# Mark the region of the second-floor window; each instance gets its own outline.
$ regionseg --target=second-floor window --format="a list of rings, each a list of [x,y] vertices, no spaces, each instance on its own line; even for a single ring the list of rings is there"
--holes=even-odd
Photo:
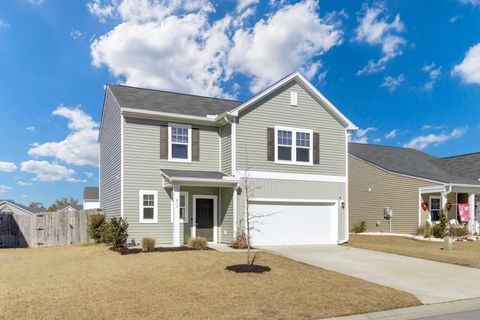
[[[313,136],[312,130],[280,127],[275,127],[275,162],[282,163],[302,164],[311,165],[312,163],[312,134]]]
[[[170,143],[169,150],[169,160],[176,161],[191,161],[191,126],[186,125],[174,124],[169,124],[169,139]]]

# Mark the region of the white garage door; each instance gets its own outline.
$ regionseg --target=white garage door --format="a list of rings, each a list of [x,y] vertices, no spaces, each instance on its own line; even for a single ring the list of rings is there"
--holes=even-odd
[[[314,203],[310,202],[306,203],[278,202],[252,202],[250,206],[251,216],[257,230],[253,230],[251,234],[252,244],[257,246],[266,245],[289,245],[312,244],[337,244],[338,234],[337,206],[335,202],[325,203]]]

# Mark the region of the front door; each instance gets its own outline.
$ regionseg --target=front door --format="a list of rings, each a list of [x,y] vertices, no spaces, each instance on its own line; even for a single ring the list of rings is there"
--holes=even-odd
[[[197,198],[195,203],[196,207],[196,236],[206,238],[210,242],[214,241],[213,232],[214,234],[214,199],[204,198]]]

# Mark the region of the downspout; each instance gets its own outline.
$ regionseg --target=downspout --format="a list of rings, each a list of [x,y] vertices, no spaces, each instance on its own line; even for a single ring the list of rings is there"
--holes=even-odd
[[[337,243],[340,245],[348,242],[349,238],[349,194],[348,190],[349,186],[349,167],[348,169],[349,163],[349,137],[351,134],[351,130],[347,129],[345,131],[345,179],[346,177],[345,186],[345,190],[344,209],[344,213],[345,219],[344,223],[345,227],[345,236],[343,239],[339,239]],[[341,201],[339,201],[339,205],[342,205]]]

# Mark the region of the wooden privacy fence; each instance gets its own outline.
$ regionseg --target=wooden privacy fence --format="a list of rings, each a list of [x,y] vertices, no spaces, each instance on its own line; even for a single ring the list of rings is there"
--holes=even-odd
[[[92,214],[99,212],[96,210],[82,210],[74,212],[55,212],[41,213],[34,215],[30,215],[0,214],[0,247],[41,247],[60,246],[77,243],[88,242],[89,238],[88,231],[88,217]]]

